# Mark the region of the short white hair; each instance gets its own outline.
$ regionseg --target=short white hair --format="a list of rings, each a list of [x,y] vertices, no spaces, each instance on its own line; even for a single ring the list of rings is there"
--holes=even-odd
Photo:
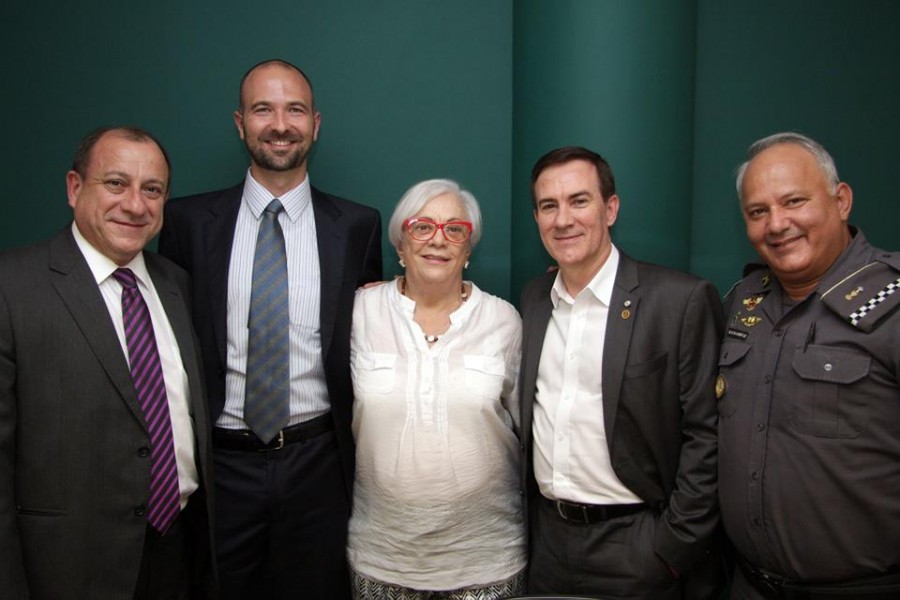
[[[477,201],[473,194],[462,188],[454,181],[447,179],[432,179],[419,182],[408,189],[399,201],[390,219],[388,235],[391,243],[395,249],[399,250],[403,234],[403,222],[407,219],[414,216],[432,199],[441,195],[450,194],[459,199],[463,206],[468,220],[472,223],[472,232],[468,242],[471,249],[480,241],[482,226],[481,212]]]
[[[747,159],[736,169],[736,187],[739,198],[741,197],[743,180],[749,164],[757,155],[774,146],[784,144],[791,144],[799,146],[806,150],[813,156],[831,188],[831,193],[834,194],[840,181],[834,160],[823,146],[811,138],[802,134],[794,132],[779,132],[756,141],[747,149]]]

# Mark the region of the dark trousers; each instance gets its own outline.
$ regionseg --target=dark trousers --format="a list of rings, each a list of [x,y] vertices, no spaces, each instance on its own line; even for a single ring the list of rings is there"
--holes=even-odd
[[[135,600],[184,600],[190,597],[192,554],[189,537],[183,520],[180,516],[163,537],[157,531],[148,525],[134,597]]]
[[[653,552],[652,543],[657,518],[650,510],[589,524],[583,524],[564,521],[547,502],[539,500],[532,504],[531,514],[529,579],[528,590],[530,594],[544,593],[582,595],[605,598],[623,598],[653,600],[677,600],[681,598],[680,585],[674,579],[666,564]]]
[[[328,431],[308,440],[291,443],[278,450],[261,452],[215,448],[216,512],[216,540],[222,599],[293,598],[338,600],[350,597],[349,575],[346,560],[346,540],[350,508],[333,431]]]

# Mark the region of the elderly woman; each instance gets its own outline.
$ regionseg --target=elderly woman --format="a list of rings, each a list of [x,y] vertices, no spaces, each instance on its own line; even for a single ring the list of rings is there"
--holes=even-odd
[[[353,578],[354,598],[372,600],[434,598],[484,600],[504,598],[524,591],[525,546],[523,517],[519,491],[518,404],[516,386],[521,348],[521,321],[512,305],[483,291],[462,277],[481,232],[481,214],[475,198],[452,181],[439,179],[420,182],[406,192],[390,219],[389,236],[406,273],[392,283],[358,291],[353,316],[351,363],[355,396],[353,430],[358,450],[353,512],[349,527],[348,556]]]

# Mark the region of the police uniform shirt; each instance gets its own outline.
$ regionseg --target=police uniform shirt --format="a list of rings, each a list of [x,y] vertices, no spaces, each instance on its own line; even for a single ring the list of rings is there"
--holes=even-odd
[[[792,304],[768,269],[755,270],[733,288],[726,301],[727,332],[722,348],[716,390],[719,401],[719,481],[722,518],[729,536],[742,556],[754,565],[796,581],[838,581],[899,570],[900,562],[900,309],[900,256],[871,247],[862,234],[851,228],[855,237],[809,297]]]

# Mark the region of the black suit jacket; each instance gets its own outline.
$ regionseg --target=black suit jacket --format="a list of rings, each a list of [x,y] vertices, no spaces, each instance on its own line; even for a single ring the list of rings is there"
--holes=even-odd
[[[355,459],[351,428],[353,395],[349,367],[349,342],[355,289],[363,284],[382,279],[381,226],[379,213],[374,209],[323,193],[312,188],[312,203],[316,227],[321,276],[321,305],[320,319],[322,351],[327,387],[348,494],[352,488]],[[166,204],[163,227],[159,242],[159,252],[183,267],[192,275],[194,300],[193,319],[201,343],[208,390],[209,416],[213,424],[223,410],[225,399],[227,324],[227,290],[229,266],[237,217],[244,189],[242,183],[232,188],[173,200]]]
[[[135,392],[128,364],[100,291],[68,227],[45,244],[6,253],[0,257],[0,588],[3,598],[64,599],[133,598],[147,527],[141,508],[147,500],[150,479],[149,436]],[[188,379],[201,489],[190,497],[183,519],[201,554],[194,556],[206,566],[210,565],[212,497],[211,492],[211,448],[198,349],[190,323],[188,275],[167,260],[145,252],[146,265],[176,337]]]
[[[717,411],[714,386],[722,328],[721,305],[713,285],[688,274],[633,260],[621,252],[611,300],[602,359],[603,415],[612,466],[619,479],[659,513],[653,551],[682,574],[704,553],[718,521],[716,489],[717,461]],[[522,295],[523,337],[522,396],[523,479],[531,496],[537,493],[531,462],[532,418],[538,368],[547,325],[553,308],[550,293],[556,275],[553,271],[527,283]]]

